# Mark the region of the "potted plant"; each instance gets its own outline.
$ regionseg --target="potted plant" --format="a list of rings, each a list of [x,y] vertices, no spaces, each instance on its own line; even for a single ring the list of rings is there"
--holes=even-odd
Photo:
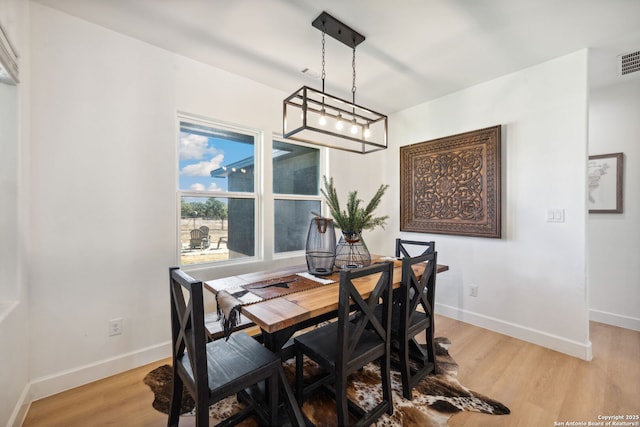
[[[342,210],[332,178],[323,176],[324,187],[321,192],[325,198],[335,225],[342,230],[342,235],[336,249],[336,257],[335,264],[340,268],[356,268],[369,265],[371,260],[369,252],[361,236],[362,230],[372,230],[379,226],[384,227],[389,216],[375,216],[374,213],[389,186],[384,184],[380,186],[370,201],[365,205],[362,199],[359,199],[357,191],[352,191],[348,193],[346,209]]]

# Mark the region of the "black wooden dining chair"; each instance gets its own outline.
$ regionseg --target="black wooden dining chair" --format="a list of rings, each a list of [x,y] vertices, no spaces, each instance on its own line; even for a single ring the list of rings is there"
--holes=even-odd
[[[434,309],[436,278],[437,252],[429,252],[423,255],[412,257],[406,257],[402,259],[402,277],[401,286],[394,295],[391,324],[392,346],[398,353],[398,362],[402,378],[403,396],[407,399],[412,400],[412,390],[419,381],[429,374],[435,373],[436,369],[434,334]],[[415,338],[423,331],[426,335],[426,345],[420,345]],[[419,264],[418,275],[413,267]]]
[[[329,387],[334,383],[337,408],[338,425],[344,426],[349,424],[349,410],[359,419],[358,425],[369,425],[386,412],[391,415],[393,411],[390,376],[390,330],[391,308],[390,302],[393,271],[393,263],[386,262],[358,269],[342,270],[340,274],[338,311],[338,320],[334,322],[298,336],[294,339],[296,350],[296,394],[299,405],[302,406],[304,399],[322,386]],[[382,388],[382,401],[370,411],[366,412],[347,398],[347,379],[350,374],[375,360],[379,360]],[[303,358],[305,354],[328,372],[326,376],[305,387],[303,379]],[[360,279],[376,281],[375,288],[368,299],[364,300],[358,290],[357,285]],[[382,315],[379,320],[376,316],[374,310],[382,298]]]
[[[277,425],[279,379],[284,377],[280,363],[280,358],[243,332],[232,334],[228,341],[222,339],[209,342],[205,333],[202,282],[194,279],[177,268],[171,268],[170,272],[173,380],[173,389],[168,420],[168,427],[178,426],[182,393],[185,386],[195,401],[196,423],[198,427],[209,426],[209,405],[254,386],[256,390],[258,383],[265,382],[265,393],[246,393],[244,401],[248,406],[241,412],[224,421],[225,425],[234,425],[255,412],[264,424]]]
[[[435,241],[421,241],[407,240],[398,238],[396,239],[395,254],[396,258],[410,257],[419,255],[423,255],[435,251]]]

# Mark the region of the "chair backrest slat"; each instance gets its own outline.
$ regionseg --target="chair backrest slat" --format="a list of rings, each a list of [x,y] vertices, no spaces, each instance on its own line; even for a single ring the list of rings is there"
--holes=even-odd
[[[404,323],[408,322],[413,313],[420,305],[430,317],[433,318],[432,308],[434,303],[436,278],[437,252],[430,252],[419,256],[408,258],[403,258],[402,263],[402,279],[400,305],[409,307],[404,313]],[[417,264],[425,264],[421,272],[418,276],[413,267]]]
[[[381,340],[387,344],[390,340],[390,297],[393,273],[393,262],[385,262],[358,269],[341,271],[340,280],[338,319],[338,347],[344,350],[338,352],[337,365],[346,366],[346,361],[351,360],[351,356],[363,336],[364,330],[374,330]],[[377,281],[374,289],[367,300],[363,299],[353,280],[377,275]],[[379,303],[381,298],[384,314],[380,320],[376,317],[374,308]]]
[[[412,257],[418,255],[422,255],[436,251],[435,250],[435,241],[424,241],[406,240],[398,238],[396,239],[395,256],[396,258],[407,257]],[[417,247],[421,247],[419,249],[420,254],[413,253]]]
[[[175,344],[173,350],[173,363],[182,364],[183,357],[186,349],[188,356],[191,372],[194,372],[195,387],[199,389],[208,389],[208,383],[206,375],[195,375],[199,372],[207,373],[206,342],[206,337],[204,321],[203,282],[193,279],[177,268],[170,270],[171,290],[171,320],[173,340]]]

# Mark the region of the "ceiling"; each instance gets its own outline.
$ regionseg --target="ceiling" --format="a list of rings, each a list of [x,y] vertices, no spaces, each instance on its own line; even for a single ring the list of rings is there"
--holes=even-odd
[[[313,75],[321,72],[321,32],[310,24],[324,10],[364,35],[367,39],[356,49],[356,103],[389,114],[494,78],[588,47],[593,49],[590,61],[590,82],[595,85],[606,84],[616,77],[616,55],[640,49],[640,0],[360,0],[32,0],[42,4],[179,54],[258,81],[289,94],[304,84],[320,90],[322,81]],[[351,48],[327,36],[325,90],[332,95],[350,99],[352,80],[352,53]],[[301,73],[307,67],[312,73]]]

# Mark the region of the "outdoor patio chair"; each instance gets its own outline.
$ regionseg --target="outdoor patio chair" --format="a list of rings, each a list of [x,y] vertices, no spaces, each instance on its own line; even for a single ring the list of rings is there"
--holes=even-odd
[[[207,240],[207,244],[208,242],[209,243],[211,239],[210,236],[210,231],[209,227],[205,226],[202,226],[198,228],[202,231],[202,238]],[[207,245],[208,248],[208,244]]]
[[[190,248],[193,249],[199,248],[200,249],[204,249],[208,248],[210,244],[208,234],[204,234],[201,229],[193,229],[190,233]]]

